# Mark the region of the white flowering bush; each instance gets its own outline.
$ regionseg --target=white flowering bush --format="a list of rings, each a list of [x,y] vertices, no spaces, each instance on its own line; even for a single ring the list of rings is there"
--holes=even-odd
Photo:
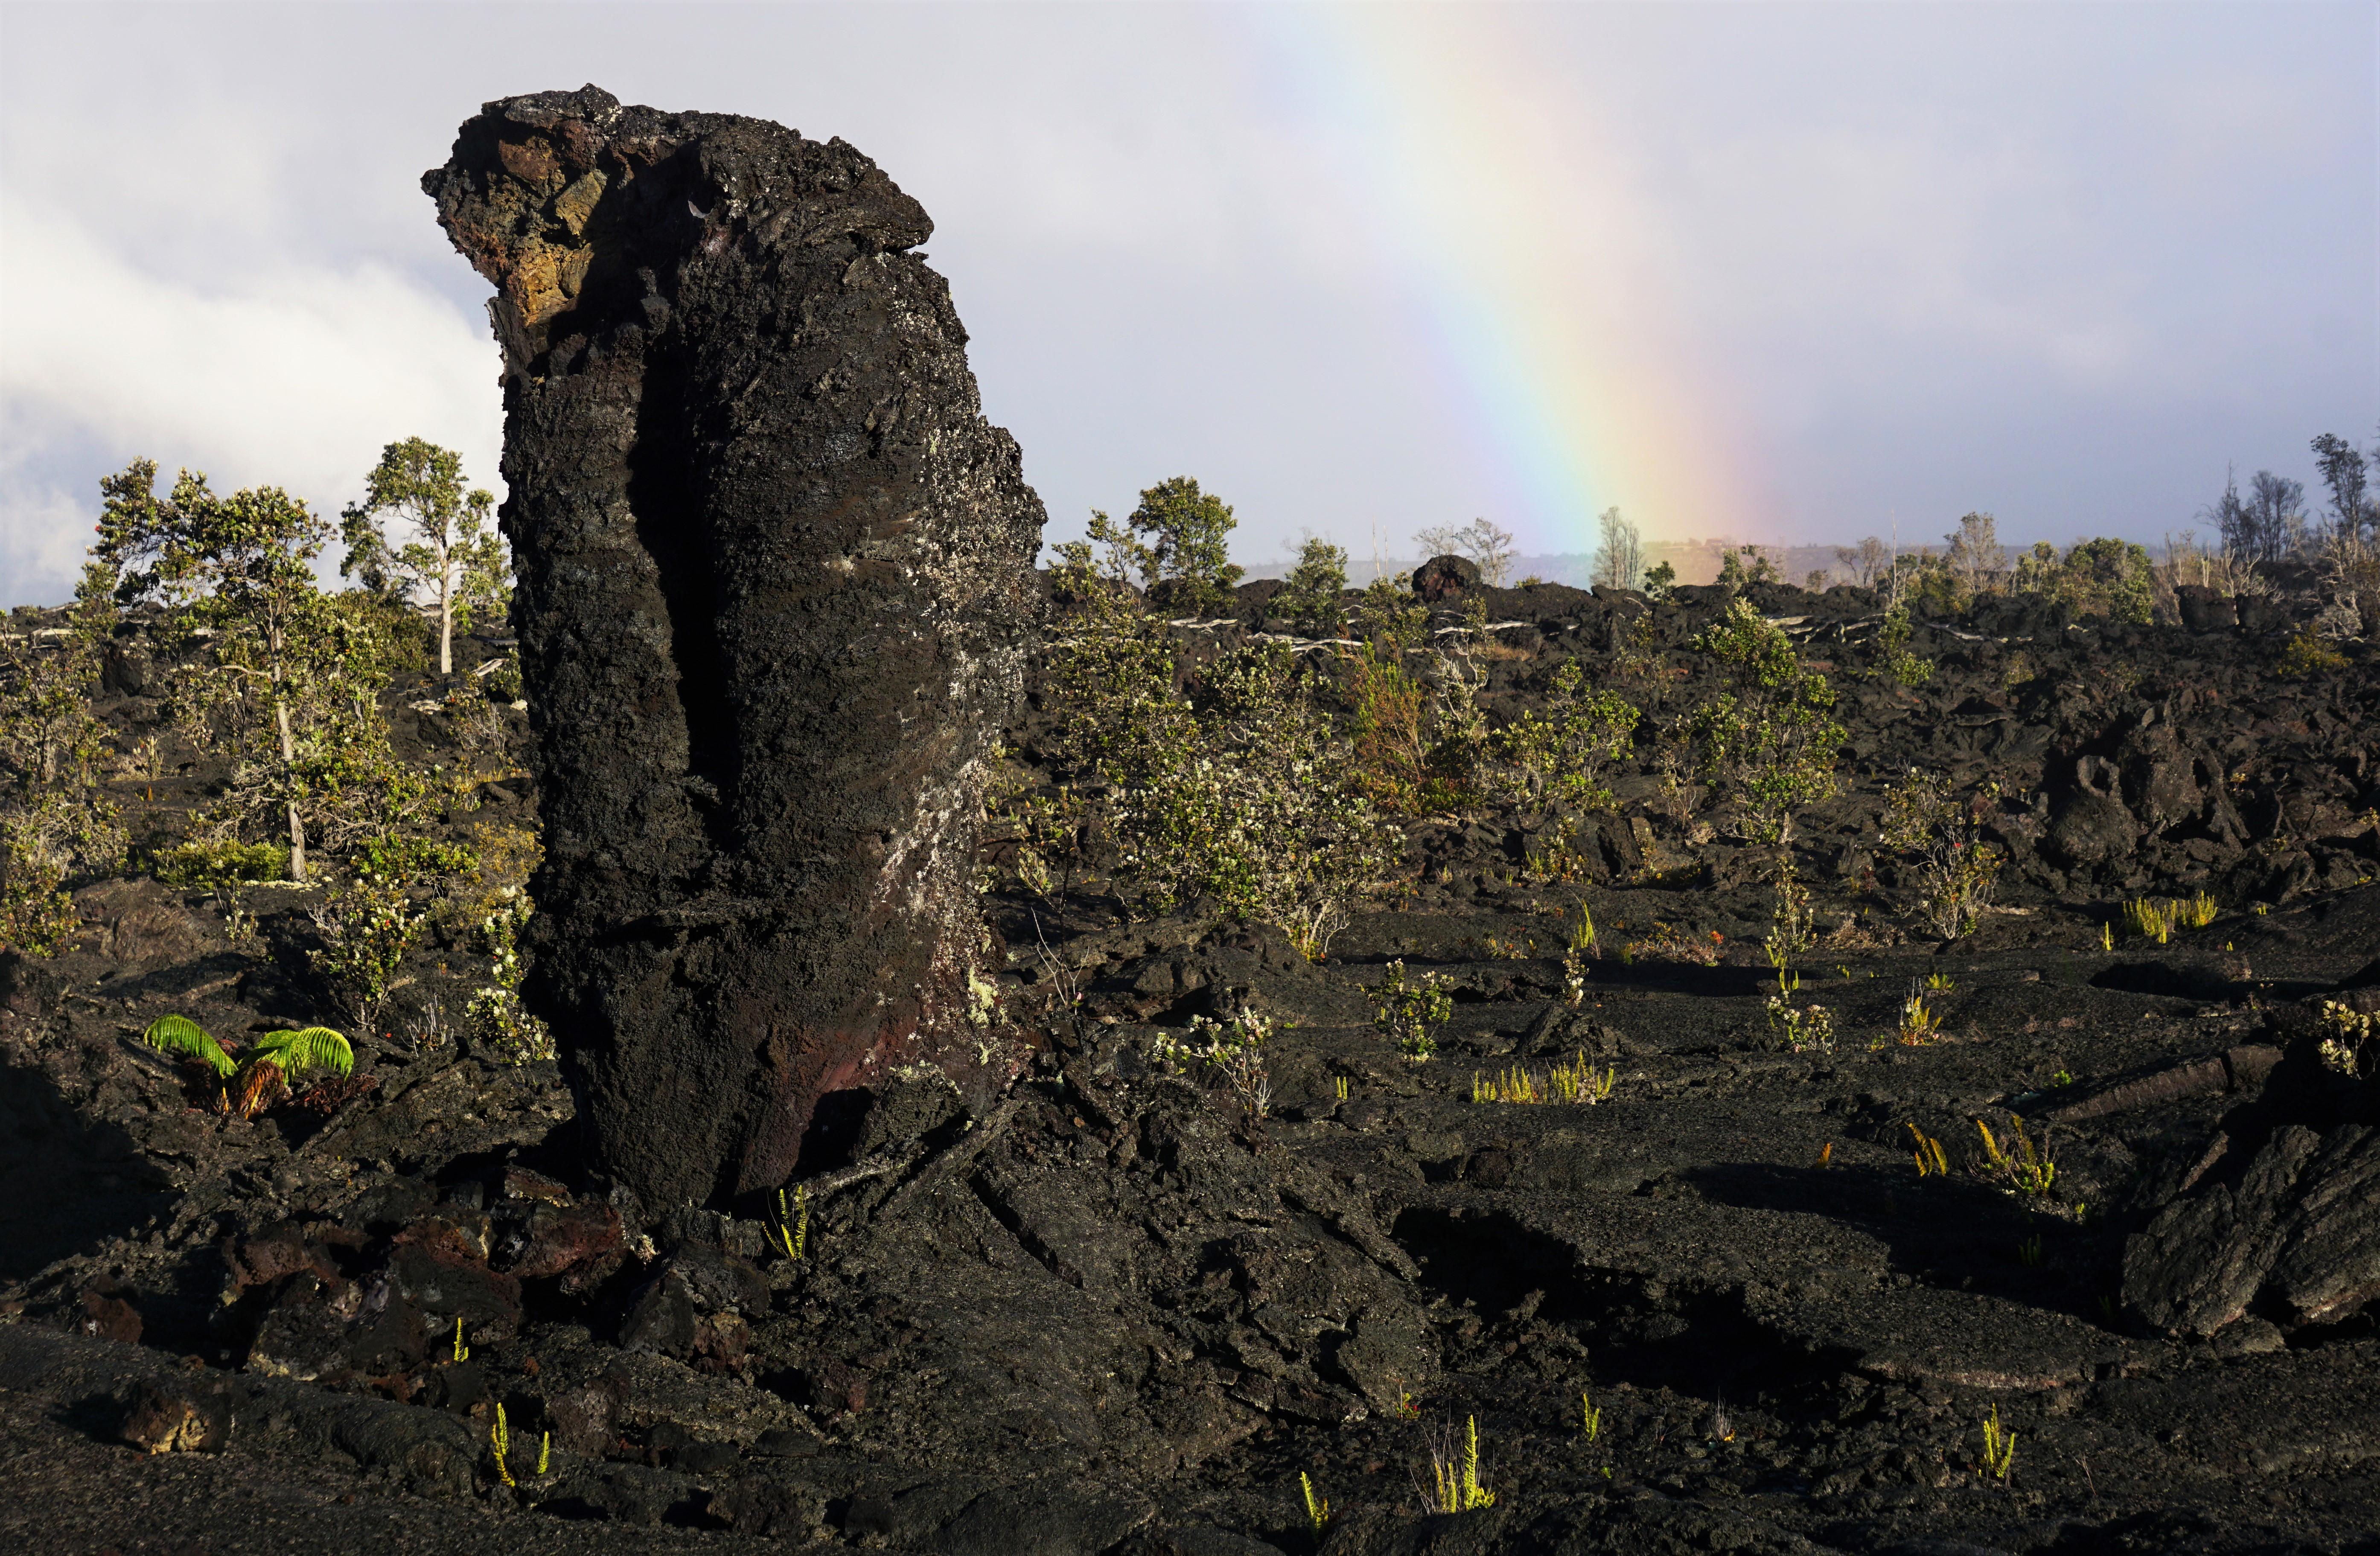
[[[518,993],[523,971],[518,950],[518,934],[534,909],[524,893],[498,907],[482,920],[479,930],[493,985],[478,990],[467,1003],[467,1019],[474,1039],[496,1055],[516,1064],[552,1058],[556,1051],[550,1026],[525,1009]]]
[[[2361,1014],[2343,1003],[2325,1000],[2319,1004],[2322,1034],[2316,1052],[2323,1066],[2352,1078],[2360,1078],[2374,1069],[2373,1058],[2380,1055],[2380,1015]]]
[[[1832,1013],[1825,1006],[1814,1004],[1797,1010],[1781,996],[1771,995],[1767,1003],[1767,1014],[1771,1031],[1777,1034],[1781,1046],[1791,1052],[1833,1052],[1835,1045],[1835,1029]]]
[[[361,870],[334,890],[311,916],[322,944],[310,957],[317,971],[346,998],[359,1029],[370,1030],[410,946],[419,932],[422,920],[401,877]]]
[[[1211,1069],[1224,1079],[1250,1118],[1265,1118],[1269,1112],[1269,1085],[1265,1046],[1273,1034],[1277,1024],[1271,1019],[1242,1008],[1220,1022],[1205,1015],[1194,1016],[1185,1038],[1161,1032],[1151,1048],[1155,1057],[1168,1067],[1177,1069],[1202,1066]]]
[[[1402,838],[1354,782],[1348,755],[1285,647],[1268,643],[1226,656],[1201,682],[1201,706],[1119,766],[1114,823],[1123,869],[1136,878],[1149,905],[1161,912],[1199,896],[1213,899],[1229,916],[1276,924],[1308,957],[1319,960],[1359,894],[1392,870]]]
[[[1389,963],[1384,979],[1374,991],[1374,1026],[1412,1062],[1427,1062],[1436,1051],[1435,1031],[1451,1018],[1453,999],[1437,974],[1427,972],[1409,979],[1402,959]]]

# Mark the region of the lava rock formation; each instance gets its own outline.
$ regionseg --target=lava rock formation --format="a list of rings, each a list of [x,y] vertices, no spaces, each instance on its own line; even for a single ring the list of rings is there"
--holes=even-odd
[[[519,571],[515,619],[533,719],[545,842],[531,1002],[562,1035],[594,1163],[655,1205],[686,1204],[783,1183],[826,1097],[895,1059],[965,1068],[971,978],[998,958],[976,908],[970,871],[986,748],[1015,700],[1038,596],[1028,569],[1044,516],[1011,437],[985,422],[946,284],[913,250],[932,230],[925,212],[856,150],[750,118],[627,107],[594,87],[501,100],[464,125],[449,163],[423,178],[453,242],[499,290],[490,307],[505,360],[504,526]]]

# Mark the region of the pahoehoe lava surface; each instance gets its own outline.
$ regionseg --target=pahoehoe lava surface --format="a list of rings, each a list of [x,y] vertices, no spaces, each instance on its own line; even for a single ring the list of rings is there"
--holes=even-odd
[[[499,289],[491,308],[505,362],[504,525],[520,574],[515,617],[532,718],[546,856],[534,887],[545,912],[528,997],[563,1037],[593,1162],[654,1204],[692,1203],[782,1184],[795,1168],[821,1099],[902,1062],[964,1064],[969,975],[995,962],[976,907],[971,868],[983,761],[1019,690],[1024,643],[1039,608],[1029,570],[1043,517],[1011,438],[984,421],[946,284],[913,251],[932,226],[922,209],[858,151],[749,118],[625,107],[593,87],[495,102],[464,126],[450,162],[423,179],[454,243]]]

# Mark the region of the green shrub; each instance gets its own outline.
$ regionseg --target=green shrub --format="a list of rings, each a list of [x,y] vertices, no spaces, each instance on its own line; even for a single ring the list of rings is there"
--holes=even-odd
[[[1225,656],[1196,680],[1195,699],[1177,686],[1172,638],[1124,583],[1132,553],[1111,532],[1103,564],[1081,541],[1062,547],[1057,583],[1076,607],[1052,641],[1049,682],[1063,720],[1050,748],[1066,810],[1062,845],[1079,848],[1094,837],[1116,848],[1116,889],[1137,909],[1163,912],[1202,898],[1231,918],[1275,923],[1308,955],[1320,958],[1356,896],[1390,871],[1402,839],[1369,797],[1354,754],[1318,702],[1317,678],[1283,643],[1259,643]]]
[[[358,873],[332,892],[311,916],[322,942],[310,957],[316,972],[346,997],[360,1027],[368,1031],[423,922],[401,878]]]
[[[1900,685],[1913,688],[1930,682],[1936,667],[1934,663],[1912,653],[1907,646],[1912,634],[1910,607],[1906,603],[1893,607],[1888,612],[1878,638],[1882,660],[1879,675]]]
[[[1250,1119],[1264,1119],[1269,1112],[1269,1084],[1264,1046],[1275,1031],[1275,1020],[1241,1008],[1220,1022],[1203,1015],[1194,1016],[1186,1040],[1160,1031],[1153,1045],[1153,1055],[1169,1067],[1199,1064],[1211,1068],[1229,1084]]]
[[[1284,578],[1282,588],[1271,598],[1269,613],[1290,622],[1295,630],[1311,637],[1335,637],[1342,628],[1346,613],[1342,596],[1347,587],[1347,551],[1316,537],[1308,537],[1302,544],[1297,563]]]
[[[1434,1031],[1451,1018],[1452,1000],[1435,973],[1424,973],[1416,979],[1408,979],[1402,959],[1389,963],[1383,980],[1375,991],[1375,1027],[1410,1059],[1417,1063],[1427,1060],[1435,1052]]]
[[[1987,782],[1962,799],[1955,796],[1948,778],[1912,770],[1903,783],[1887,787],[1882,839],[1886,845],[1912,857],[1921,881],[1920,911],[1932,929],[1945,939],[1954,940],[1973,930],[1989,904],[2005,858],[1999,850],[1983,840],[1983,825],[1997,808],[1999,792],[1997,783]]]
[[[1604,778],[1610,765],[1629,754],[1640,712],[1613,690],[1588,687],[1583,667],[1573,659],[1556,669],[1546,699],[1544,713],[1527,712],[1500,734],[1500,751],[1516,768],[1519,797],[1531,801],[1555,801],[1582,808],[1609,808],[1613,798]]]
[[[2345,655],[2313,633],[2301,632],[2289,638],[2277,663],[2277,674],[2292,678],[2310,679],[2345,668],[2349,662]]]
[[[1694,638],[1693,647],[1721,665],[1733,686],[1695,708],[1686,722],[1686,735],[1699,776],[1714,784],[1747,834],[1757,841],[1780,844],[1790,836],[1792,815],[1801,808],[1835,793],[1834,765],[1847,732],[1828,715],[1837,699],[1825,677],[1803,667],[1783,630],[1763,619],[1747,600],[1730,600],[1724,615]]]
[[[24,818],[11,818],[0,822],[0,864],[5,864],[5,876],[0,876],[0,949],[35,957],[54,956],[81,924],[71,895],[62,888],[66,871],[28,835],[30,827]]]
[[[487,915],[480,927],[480,938],[493,985],[476,991],[467,1004],[467,1020],[473,1039],[497,1057],[516,1064],[555,1057],[552,1031],[543,1020],[527,1012],[518,993],[524,969],[519,956],[518,934],[533,912],[533,906],[524,893]]]
[[[203,840],[186,843],[151,856],[149,871],[165,884],[184,888],[206,888],[236,881],[261,881],[284,880],[288,871],[288,851],[286,844],[269,843],[245,844],[231,840]]]
[[[1113,823],[1124,870],[1135,878],[1147,905],[1161,912],[1199,897],[1211,898],[1231,917],[1276,924],[1310,957],[1320,959],[1356,897],[1390,870],[1402,838],[1364,794],[1350,757],[1286,648],[1277,643],[1245,648],[1218,663],[1200,682],[1201,706],[1187,717],[1165,720],[1160,735],[1111,763],[1107,772],[1117,786]]]
[[[2120,624],[2145,625],[2152,620],[2155,598],[2155,570],[2145,547],[2108,537],[2080,542],[2061,556],[2049,542],[2039,542],[2017,561],[2010,585],[2016,591],[2034,593],[2070,608],[2077,618],[2098,617]]]
[[[413,886],[477,874],[482,866],[479,853],[468,845],[435,841],[425,838],[385,834],[368,839],[349,858],[349,867],[358,876],[368,876]]]
[[[1353,622],[1355,637],[1391,652],[1418,646],[1427,636],[1430,608],[1393,579],[1384,575],[1374,578],[1356,602]]]

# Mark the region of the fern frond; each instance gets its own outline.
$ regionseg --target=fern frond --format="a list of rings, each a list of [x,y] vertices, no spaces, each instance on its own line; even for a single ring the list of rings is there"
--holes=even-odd
[[[315,1068],[328,1068],[342,1077],[351,1074],[354,1061],[349,1040],[333,1028],[313,1026],[303,1029],[273,1032],[257,1039],[251,1052],[257,1059],[272,1062],[293,1078]]]
[[[286,1093],[285,1078],[280,1065],[270,1056],[260,1056],[245,1068],[236,1101],[227,1100],[231,1110],[241,1119],[251,1119],[278,1095]]]
[[[228,1077],[236,1067],[235,1063],[217,1041],[195,1022],[181,1015],[167,1015],[152,1023],[143,1035],[144,1041],[161,1052],[176,1053],[205,1061],[220,1077]]]

